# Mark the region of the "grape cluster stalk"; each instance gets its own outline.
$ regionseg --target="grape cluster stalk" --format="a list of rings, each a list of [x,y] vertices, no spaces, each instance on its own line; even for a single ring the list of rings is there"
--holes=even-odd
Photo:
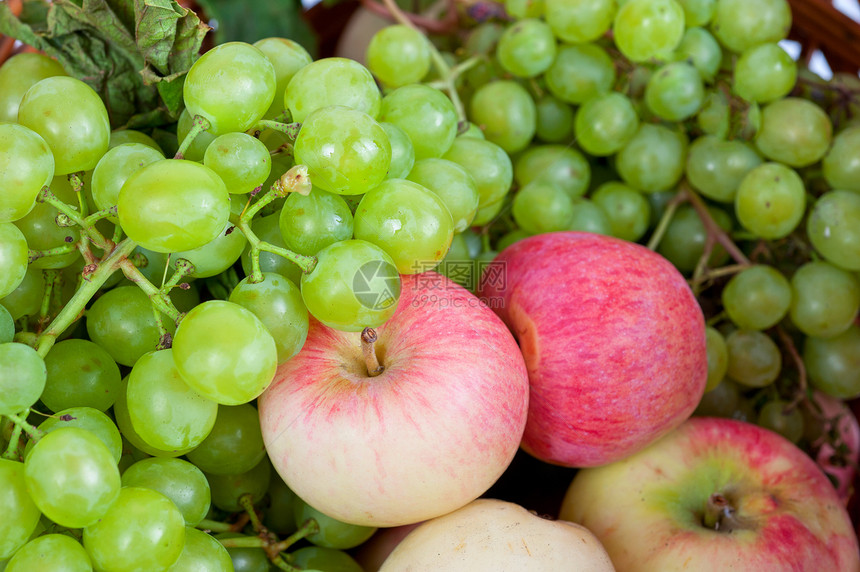
[[[778,43],[790,32],[791,13],[786,0],[517,0],[461,7],[451,1],[437,20],[405,13],[391,0],[364,4],[394,21],[373,35],[363,55],[314,59],[297,43],[283,37],[221,44],[201,55],[187,73],[175,136],[111,127],[106,107],[94,90],[42,53],[15,54],[1,68],[0,101],[0,486],[0,562],[10,572],[32,569],[47,558],[78,570],[230,570],[241,561],[268,570],[362,570],[353,553],[376,529],[340,522],[314,509],[288,489],[267,460],[255,404],[283,364],[301,351],[313,319],[336,330],[369,334],[395,314],[404,275],[436,271],[475,293],[487,265],[505,247],[534,234],[573,231],[600,233],[647,245],[683,272],[707,316],[708,387],[696,414],[742,419],[778,432],[814,455],[828,449],[824,470],[856,465],[857,453],[838,428],[851,414],[843,402],[860,397],[860,125],[860,81],[842,75],[825,82],[791,59]],[[844,497],[851,484],[830,471]]]

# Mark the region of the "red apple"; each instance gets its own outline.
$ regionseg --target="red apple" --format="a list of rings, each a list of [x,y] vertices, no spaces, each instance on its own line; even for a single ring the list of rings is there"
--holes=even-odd
[[[483,494],[507,468],[518,448],[525,424],[528,404],[528,378],[521,353],[506,326],[472,294],[436,273],[404,276],[397,313],[377,330],[376,354],[385,370],[373,378],[368,372],[359,333],[339,332],[312,320],[304,349],[279,368],[274,380],[258,402],[265,445],[273,465],[289,487],[311,506],[341,521],[370,526],[395,526],[421,521],[455,510]]]
[[[627,459],[602,467],[581,470],[574,479],[563,502],[560,518],[579,523],[593,532],[607,550],[616,568],[625,572],[672,570],[759,572],[764,571],[824,571],[855,572],[860,570],[860,551],[848,514],[830,482],[811,458],[784,437],[755,425],[726,418],[692,418],[666,437]]]
[[[664,258],[640,245],[606,236],[577,232],[540,234],[520,241],[502,251],[493,263],[495,273],[485,273],[480,294],[512,330],[520,344],[528,368],[530,383],[529,415],[522,445],[530,454],[550,463],[574,467],[597,466],[624,458],[671,431],[691,415],[703,394],[708,373],[703,313],[682,275]]]

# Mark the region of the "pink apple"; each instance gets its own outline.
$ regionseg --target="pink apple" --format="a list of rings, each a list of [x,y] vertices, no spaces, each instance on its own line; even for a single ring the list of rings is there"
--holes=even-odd
[[[815,460],[824,471],[836,480],[838,496],[847,503],[854,489],[854,481],[857,475],[857,465],[860,460],[860,424],[850,408],[841,400],[818,391],[814,391],[809,407],[824,419],[821,434],[812,445],[815,451]],[[833,445],[841,446],[845,450],[839,455]]]
[[[540,234],[520,241],[501,252],[495,261],[496,279],[486,274],[480,292],[508,326],[519,341],[528,369],[530,382],[529,414],[522,447],[543,461],[571,467],[599,466],[631,455],[679,425],[692,414],[704,391],[707,375],[705,328],[701,309],[681,274],[666,259],[642,246],[606,236],[577,232]]]
[[[559,517],[582,524],[596,535],[608,552],[616,568],[628,572],[668,570],[760,572],[765,571],[824,571],[855,572],[860,570],[860,551],[848,514],[830,482],[811,458],[782,436],[752,424],[724,418],[694,418],[646,449],[615,464],[578,471],[565,497]]]
[[[435,273],[402,277],[403,284],[397,312],[377,332],[375,351],[385,371],[371,378],[362,351],[359,333],[339,332],[312,321],[305,346],[295,357],[280,366],[274,380],[258,402],[264,440],[271,462],[289,487],[311,506],[341,521],[370,526],[395,526],[417,522],[455,510],[483,494],[507,468],[518,448],[525,424],[528,404],[528,379],[521,353],[506,326],[471,293]]]

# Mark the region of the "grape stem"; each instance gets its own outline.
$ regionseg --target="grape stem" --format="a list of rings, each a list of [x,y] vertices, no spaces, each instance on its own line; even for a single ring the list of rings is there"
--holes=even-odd
[[[247,493],[240,496],[238,500],[240,506],[244,509],[255,532],[259,534],[263,534],[268,533],[268,531],[261,521],[253,504],[253,499],[251,493]]]
[[[44,250],[28,250],[28,262],[31,263],[41,258],[47,257],[64,255],[75,251],[78,247],[76,243],[69,243],[62,246]]]
[[[647,248],[653,251],[657,249],[671,222],[678,207],[689,199],[687,193],[682,190],[674,195],[670,201],[666,204],[665,209],[658,223],[647,244]]]
[[[28,435],[33,442],[37,442],[42,437],[42,433],[38,428],[26,421],[26,417],[29,413],[29,408],[20,415],[12,414],[4,415],[18,427],[28,434]]]
[[[46,184],[42,189],[37,198],[37,202],[45,202],[53,206],[60,212],[82,228],[93,243],[102,250],[107,251],[112,248],[113,243],[109,241],[91,224],[87,224],[87,222],[75,208],[67,204],[54,195],[50,189]]]
[[[41,331],[47,324],[52,296],[56,287],[59,276],[59,272],[56,270],[45,270],[44,273],[46,287],[40,307],[38,325],[38,331]]]
[[[383,372],[385,368],[379,362],[376,353],[374,345],[378,338],[376,331],[373,328],[365,327],[361,334],[361,346],[364,357],[368,375],[372,377],[377,376]]]
[[[195,527],[203,531],[220,533],[227,532],[236,532],[237,530],[234,525],[212,520],[204,519],[195,525]],[[241,531],[241,528],[237,529]]]
[[[183,277],[188,273],[193,271],[193,265],[185,260],[188,266],[178,264],[174,274],[164,287],[159,289],[146,278],[135,265],[133,261],[126,256],[117,264],[126,277],[140,287],[149,298],[154,308],[171,319],[178,325],[182,315],[176,308],[168,296],[169,290]],[[162,337],[167,330],[161,330]]]
[[[8,445],[2,456],[7,459],[12,460],[19,460],[20,456],[18,452],[20,444],[20,438],[22,431],[22,426],[18,424],[14,424]],[[26,411],[24,415],[26,418]]]
[[[294,142],[301,128],[301,123],[296,122],[290,123],[286,123],[270,120],[264,120],[259,121],[255,129],[261,130],[270,129],[285,134],[291,142]]]
[[[226,548],[262,548],[266,545],[266,541],[260,537],[252,536],[247,537],[229,538],[218,539],[221,544]]]
[[[190,130],[183,139],[173,159],[184,159],[184,156],[198,135],[202,132],[210,129],[211,125],[209,121],[204,117],[199,115],[195,115],[192,120],[192,124]]]
[[[798,384],[795,396],[785,407],[785,411],[791,411],[800,405],[806,399],[808,387],[807,374],[806,368],[802,358],[791,336],[781,327],[777,326],[776,331],[781,342],[785,349],[791,357],[794,363],[798,373]]]
[[[320,528],[318,523],[315,519],[311,518],[306,520],[298,530],[283,540],[272,545],[270,547],[267,551],[271,550],[270,554],[278,554],[285,551],[291,546],[300,540],[306,537],[319,532]]]

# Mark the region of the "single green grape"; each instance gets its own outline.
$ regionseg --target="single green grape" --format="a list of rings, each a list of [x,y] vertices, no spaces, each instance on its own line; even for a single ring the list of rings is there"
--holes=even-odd
[[[25,476],[25,465],[21,462],[0,458],[0,509],[5,518],[0,519],[0,559],[5,559],[10,557],[24,545],[35,531],[41,517],[41,513],[27,491]]]
[[[297,550],[291,554],[293,558],[292,563],[297,566],[310,572],[316,571],[335,572],[363,572],[362,567],[346,552],[341,550],[317,546],[307,546]]]
[[[450,246],[454,231],[454,223],[450,212],[442,199],[430,190],[416,183],[402,179],[389,179],[365,194],[355,214],[355,238],[379,245],[392,259],[400,274],[413,274],[432,270],[445,255]]]
[[[109,149],[128,143],[134,143],[146,145],[159,152],[164,157],[163,151],[157,142],[150,136],[140,131],[122,128],[111,131],[109,142]]]
[[[756,265],[747,268],[732,277],[723,289],[722,296],[723,307],[731,320],[740,328],[750,330],[765,330],[775,325],[787,315],[791,303],[792,293],[791,286],[787,278],[774,267],[765,265]]]
[[[23,343],[9,342],[0,345],[0,415],[17,414],[32,406],[39,398],[45,386],[47,373],[45,363],[40,355],[31,347]]]
[[[203,278],[215,276],[230,268],[240,257],[245,248],[247,241],[243,232],[228,221],[222,231],[214,238],[205,244],[194,249],[174,252],[171,256],[172,265],[175,270],[178,259],[183,259],[191,263],[195,269],[186,276],[190,278]]]
[[[709,392],[715,389],[723,380],[726,374],[728,365],[728,351],[725,339],[719,331],[709,325],[706,329],[706,345],[708,369],[705,393]]]
[[[804,431],[804,425],[803,416],[800,410],[796,407],[787,410],[789,403],[783,400],[778,399],[768,402],[763,406],[759,412],[756,424],[779,434],[791,441],[797,443],[803,435]]]
[[[269,151],[260,140],[245,133],[239,132],[221,134],[208,145],[204,153],[203,164],[211,169],[221,177],[230,193],[235,194],[242,194],[250,192],[262,186],[269,176],[272,168],[272,163]]]
[[[827,394],[842,400],[850,400],[860,396],[860,327],[852,324],[847,330],[835,336],[825,339],[810,336],[806,338],[803,348],[803,361],[807,368],[810,383],[815,388]]]
[[[825,261],[813,261],[800,266],[795,272],[790,281],[792,290],[789,314],[793,323],[806,335],[821,338],[829,338],[840,334],[849,328],[854,321],[860,306],[860,283],[851,273]]]
[[[253,46],[261,50],[274,67],[276,78],[276,86],[274,99],[264,117],[272,119],[284,111],[284,95],[290,80],[302,68],[312,63],[313,58],[302,45],[293,40],[280,37],[268,37],[254,42]]]
[[[65,534],[47,534],[33,539],[16,552],[5,567],[5,572],[31,572],[39,570],[49,570],[57,572],[91,572],[93,568],[89,555],[80,543],[72,537]]]
[[[732,332],[725,338],[728,355],[727,375],[739,383],[751,387],[764,387],[774,382],[777,378],[781,370],[782,364],[781,352],[775,342],[765,333],[758,331],[738,329]]]
[[[259,257],[261,271],[276,273],[285,277],[298,285],[301,279],[303,272],[295,263],[277,254],[261,251]],[[280,229],[279,222],[280,215],[276,213],[267,216],[255,217],[251,224],[251,228],[258,238],[275,246],[286,248]],[[246,275],[251,275],[250,244],[247,244],[240,258],[242,269]]]
[[[165,158],[160,151],[141,143],[126,143],[112,148],[100,159],[93,172],[91,187],[93,199],[98,209],[107,209],[117,204],[120,191],[123,185],[132,173],[147,165]]]
[[[532,182],[553,183],[568,194],[572,198],[583,196],[587,192],[591,179],[591,169],[588,161],[582,153],[572,147],[561,145],[534,145],[517,157],[513,171],[516,182],[522,187]]]
[[[250,403],[236,406],[219,406],[215,425],[207,438],[196,448],[188,454],[188,459],[206,473],[223,475],[238,474],[249,471],[263,459],[265,452],[257,411]]]
[[[482,130],[478,126],[471,122],[468,122],[468,126],[467,126],[465,131],[459,128],[457,137],[471,137],[481,139],[486,139]]]
[[[298,497],[293,505],[293,512],[296,526],[300,527],[309,519],[314,519],[319,527],[319,531],[307,536],[307,540],[317,546],[344,550],[358,546],[368,540],[376,531],[376,527],[354,525],[340,521],[325,514],[309,505]]]
[[[573,134],[574,124],[574,111],[570,105],[550,94],[546,94],[536,102],[536,138],[546,143],[558,143],[570,139]],[[478,130],[483,139],[483,133]]]
[[[127,400],[127,390],[128,382],[127,378],[123,380],[123,385],[117,400],[114,405],[113,410],[116,423],[123,437],[135,448],[147,455],[158,457],[177,457],[187,453],[192,449],[180,449],[162,450],[151,446],[138,435],[131,421]]]
[[[229,553],[225,547],[212,536],[191,526],[185,526],[185,540],[180,556],[168,570],[168,572],[185,572],[189,571],[200,572],[234,572],[234,567]]]
[[[77,427],[91,432],[105,444],[115,461],[119,462],[122,452],[122,440],[119,430],[114,422],[103,411],[89,407],[84,406],[80,407],[73,407],[57,411],[54,416],[49,417],[38,426],[39,430],[45,434],[66,427]],[[25,450],[26,457],[37,442],[29,441]]]
[[[822,160],[822,168],[825,179],[832,188],[852,191],[856,192],[860,191],[860,125],[849,125],[833,138],[832,145]]]
[[[30,88],[21,101],[18,113],[18,123],[33,130],[45,140],[53,154],[55,175],[63,175],[76,172],[92,170],[108,149],[110,134],[110,124],[106,107],[97,93],[85,83],[75,78],[64,76],[53,76],[41,80]]]
[[[15,332],[15,324],[9,311],[4,306],[0,305],[0,344],[8,343],[13,341]]]
[[[44,359],[47,370],[47,381],[41,396],[42,401],[50,410],[55,412],[72,407],[91,407],[104,412],[113,405],[121,384],[121,376],[118,366],[107,351],[92,341],[81,339],[68,339],[56,343],[47,354]]]
[[[42,270],[29,266],[24,277],[16,289],[0,300],[0,305],[7,309],[13,320],[17,320],[24,316],[34,315],[38,313],[43,299],[46,283]]]
[[[759,44],[779,41],[786,38],[790,29],[792,17],[790,7],[786,0],[718,0],[710,25],[714,34],[723,46],[734,52],[739,53]]]
[[[778,239],[787,236],[798,226],[804,214],[806,205],[806,191],[802,180],[798,174],[788,166],[775,162],[768,162],[754,168],[745,175],[737,189],[735,196],[735,212],[739,221],[747,230],[764,239]]]
[[[643,237],[648,228],[650,219],[650,204],[642,193],[620,182],[610,181],[599,186],[591,195],[591,201],[604,210],[609,221],[612,235],[618,238],[634,242]]]
[[[390,25],[376,32],[371,38],[366,50],[367,67],[384,85],[395,88],[405,85],[419,82],[430,71],[431,61],[430,47],[427,38],[415,28],[403,25]]]
[[[480,211],[501,204],[513,181],[513,167],[510,157],[501,147],[489,141],[472,138],[457,138],[442,158],[458,164],[464,168],[474,179],[479,194],[479,212],[471,223],[476,226],[488,223],[491,217]]]
[[[405,178],[410,172],[415,162],[415,151],[409,136],[399,127],[393,124],[386,122],[381,122],[380,125],[387,135],[391,148],[392,155],[388,173],[386,178]]]
[[[354,60],[341,57],[330,57],[315,61],[299,69],[290,80],[284,95],[284,105],[291,113],[292,121],[303,122],[315,111],[330,106],[342,106],[366,114],[375,119],[379,115],[382,96],[369,70]]]
[[[709,23],[715,11],[717,0],[677,0],[682,7],[685,17],[685,24],[688,30],[694,27],[704,26]]]
[[[686,61],[693,65],[703,80],[710,83],[719,71],[723,56],[722,50],[719,44],[712,34],[707,29],[696,27],[688,27],[685,31],[682,39],[674,53],[674,58],[678,61]]]
[[[576,140],[580,147],[591,155],[600,156],[606,156],[614,154],[624,147],[634,136],[639,128],[639,118],[631,101],[627,96],[619,92],[610,92],[603,94],[599,94],[587,101],[577,109],[574,122],[574,132]]]
[[[617,3],[613,0],[590,0],[582,1],[560,0],[545,0],[545,18],[556,37],[565,42],[576,44],[595,41],[604,35],[609,29],[615,15]]]
[[[456,110],[450,99],[442,92],[429,86],[418,84],[412,84],[394,89],[382,99],[379,120],[394,124],[405,132],[412,143],[416,159],[442,156],[451,148],[457,133],[458,118]]]
[[[50,184],[54,174],[54,158],[48,143],[36,132],[22,125],[11,123],[0,123],[0,223],[13,222],[25,216],[34,206],[36,197],[44,186]]]
[[[696,211],[690,205],[684,204],[677,209],[656,251],[666,258],[682,272],[688,273],[694,270],[703,254],[707,235],[705,227]],[[720,228],[728,233],[732,227],[732,220],[728,213],[717,207],[708,207],[711,216]],[[708,260],[708,266],[713,268],[721,266],[728,259],[728,255],[721,246],[716,244]]]
[[[260,49],[243,42],[228,42],[214,47],[202,55],[189,69],[183,85],[183,99],[190,115],[199,115],[205,117],[211,125],[209,131],[216,136],[231,132],[241,132],[253,127],[269,108],[275,96],[276,78],[274,66]]]
[[[157,491],[172,501],[181,512],[187,526],[194,526],[204,519],[209,511],[211,496],[208,481],[202,471],[191,463],[181,459],[151,457],[135,462],[122,474],[121,481],[123,487],[140,487]]]
[[[832,139],[832,124],[828,115],[815,103],[801,98],[789,97],[770,103],[762,109],[761,127],[755,139],[756,146],[766,157],[792,167],[804,167],[815,163],[822,159],[828,150]]]
[[[330,245],[317,254],[318,262],[313,271],[301,277],[301,290],[303,299],[310,314],[325,325],[335,329],[347,331],[360,331],[367,327],[378,327],[395,313],[400,295],[401,281],[393,259],[379,246],[363,240],[347,240]]]
[[[504,0],[505,12],[510,16],[517,19],[530,18],[538,18],[545,14],[545,0]]]
[[[643,123],[630,141],[616,154],[616,168],[618,173],[625,182],[633,187],[645,192],[653,192],[667,190],[677,184],[683,174],[687,151],[687,138],[683,133],[658,124]]]
[[[686,176],[691,185],[703,195],[713,200],[724,203],[732,203],[740,183],[749,172],[762,163],[762,159],[749,144],[738,140],[727,141],[712,135],[705,135],[693,141],[688,150],[686,169]]]
[[[391,147],[383,128],[368,114],[342,106],[331,106],[318,109],[305,118],[295,143],[295,158],[297,163],[306,165],[311,179],[315,185],[324,190],[340,194],[359,194],[367,192],[385,179],[391,160]]]
[[[569,226],[567,230],[585,232],[589,232],[597,234],[611,235],[611,226],[608,218],[604,210],[587,198],[580,197],[573,200],[574,208],[573,215]]]
[[[454,232],[462,232],[467,229],[477,214],[479,202],[478,190],[474,178],[462,166],[449,160],[437,158],[427,158],[415,162],[411,171],[405,178],[422,186],[436,194],[442,201],[448,209],[454,222]]]
[[[185,526],[182,514],[172,501],[157,491],[145,488],[129,486],[121,489],[119,496],[103,517],[95,523],[85,528],[83,534],[83,544],[92,559],[95,570],[107,570],[119,572],[130,572],[138,570],[164,570],[171,566],[181,555],[185,541]]]
[[[293,515],[293,507],[300,501],[298,496],[290,489],[273,468],[267,496],[269,500],[269,506],[264,515],[264,525],[270,530],[283,537],[294,533],[297,529]]]
[[[13,55],[6,60],[0,69],[0,123],[6,123],[13,124],[17,122],[18,110],[21,101],[28,89],[41,80],[50,77],[67,75],[61,64],[43,53],[27,52],[21,52]]]
[[[204,397],[220,404],[236,405],[250,401],[260,395],[272,381],[277,367],[277,352],[275,342],[263,323],[249,310],[235,303],[218,300],[212,300],[202,303],[186,314],[176,331],[173,343],[173,355],[177,369],[186,383]]]
[[[0,298],[5,297],[17,288],[23,280],[28,267],[28,245],[25,237],[18,227],[11,223],[2,222],[0,226]]]
[[[807,219],[807,233],[814,248],[828,261],[847,270],[860,270],[860,193],[843,190],[833,190],[820,195]]]
[[[680,4],[674,0],[628,0],[618,9],[613,23],[614,39],[616,45],[623,55],[633,62],[643,62],[668,53],[675,49],[682,39],[685,27],[684,11]]]
[[[261,501],[267,492],[271,477],[271,465],[268,458],[264,458],[257,465],[244,473],[227,475],[206,474],[211,490],[213,505],[225,511],[232,512],[243,510],[240,500],[243,495],[249,495],[253,504]]]
[[[341,196],[324,191],[320,188],[314,187],[309,195],[305,196],[298,193],[290,193],[281,210],[279,218],[279,225],[284,242],[288,249],[303,255],[313,256],[320,250],[333,243],[352,238],[353,232],[353,216],[348,205]]]
[[[554,61],[556,54],[556,38],[550,25],[538,19],[524,19],[516,22],[505,30],[498,42],[496,53],[499,63],[503,68],[514,76],[526,78],[535,77],[545,72]],[[611,0],[606,0],[607,4],[611,4]]]
[[[700,109],[704,100],[705,92],[702,78],[696,67],[686,61],[679,61],[665,64],[657,69],[651,76],[646,86],[645,93],[645,102],[651,112],[662,119],[670,121],[682,121],[695,115]]]
[[[265,326],[275,341],[279,364],[284,363],[300,351],[306,341],[309,325],[308,313],[297,285],[285,277],[275,273],[263,273],[261,282],[253,283],[248,276],[238,283],[231,293],[228,300],[246,308],[256,315]]]
[[[797,73],[797,64],[778,43],[766,43],[751,47],[743,52],[736,62],[733,74],[733,88],[736,93],[746,100],[761,103],[766,103],[783,98],[790,93],[795,84]]]
[[[578,105],[584,103],[593,97],[610,91],[616,79],[616,72],[611,58],[605,49],[596,44],[588,43],[576,45],[564,45],[560,47],[554,60],[544,75],[547,87],[552,94],[565,102]]]
[[[697,407],[694,412],[696,416],[719,417],[730,417],[739,407],[742,399],[739,386],[729,378],[724,378],[716,387],[704,394]]]
[[[537,180],[529,183],[522,187],[514,196],[512,208],[513,217],[519,227],[529,233],[534,234],[567,230],[573,215],[574,206],[570,196],[562,189],[552,182],[541,180]]]
[[[536,127],[536,111],[534,101],[526,89],[516,82],[509,80],[500,80],[483,85],[473,94],[469,108],[470,120],[481,127],[487,140],[497,144],[510,154],[526,149],[534,136]]]
[[[88,527],[103,518],[111,506],[117,499],[120,489],[120,476],[116,461],[107,446],[93,432],[77,427],[62,427],[44,435],[33,448],[25,461],[26,489],[43,514],[59,525],[71,528]]]

